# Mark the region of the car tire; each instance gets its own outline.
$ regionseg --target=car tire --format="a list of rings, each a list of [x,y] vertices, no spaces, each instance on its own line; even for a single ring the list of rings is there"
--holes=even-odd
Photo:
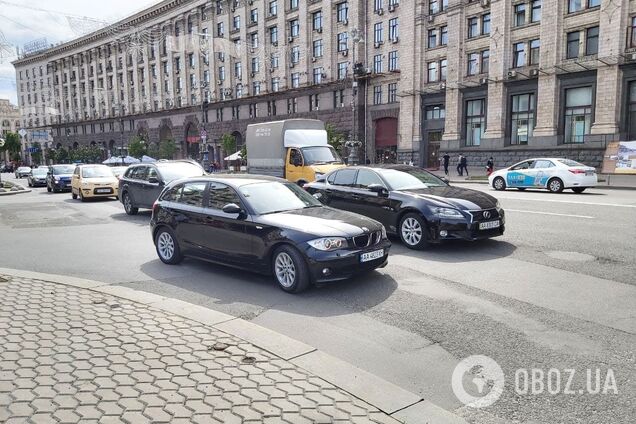
[[[572,188],[572,191],[577,194],[580,194],[584,192],[586,188],[584,187],[574,187],[576,188]]]
[[[503,177],[496,177],[493,181],[492,185],[494,189],[498,191],[502,191],[506,189],[506,183]]]
[[[88,199],[86,199],[80,189],[79,191],[78,189],[79,193],[79,197],[81,202],[84,202]]]
[[[128,193],[124,193],[122,198],[122,202],[124,206],[125,212],[129,215],[136,215],[138,212],[138,208],[134,206],[134,205],[130,196]]]
[[[290,246],[285,245],[278,248],[272,256],[272,269],[274,277],[279,287],[283,290],[290,293],[299,293],[307,289],[310,283],[308,267],[304,258],[298,250]]]
[[[167,227],[162,227],[156,232],[155,241],[156,250],[160,260],[164,263],[171,265],[175,265],[181,262],[183,259],[178,242],[172,230]]]
[[[409,248],[415,250],[422,250],[428,246],[427,231],[428,227],[425,221],[419,214],[413,213],[408,213],[402,217],[399,226],[398,231],[401,241]]]
[[[73,189],[71,189],[72,199],[75,200],[77,199],[78,195],[73,192]]]
[[[28,187],[33,187],[32,183],[29,181],[28,183]]]
[[[563,181],[559,178],[553,178],[548,181],[547,187],[548,189],[551,193],[560,193],[562,192],[564,188]]]

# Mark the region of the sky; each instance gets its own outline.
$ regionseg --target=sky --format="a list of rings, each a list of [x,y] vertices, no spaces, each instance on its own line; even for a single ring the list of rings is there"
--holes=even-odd
[[[15,80],[15,71],[11,63],[16,57],[16,47],[22,48],[25,44],[38,39],[45,38],[50,45],[71,40],[80,36],[82,29],[93,28],[95,24],[90,20],[94,20],[112,23],[161,1],[157,0],[103,0],[99,1],[73,0],[0,0],[0,98],[7,99],[17,105],[17,98]]]

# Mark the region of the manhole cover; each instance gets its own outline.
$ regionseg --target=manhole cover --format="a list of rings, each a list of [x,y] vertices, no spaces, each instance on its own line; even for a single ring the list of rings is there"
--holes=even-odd
[[[577,252],[567,251],[550,251],[545,253],[546,255],[559,260],[574,262],[581,262],[594,261],[596,258],[592,255]]]

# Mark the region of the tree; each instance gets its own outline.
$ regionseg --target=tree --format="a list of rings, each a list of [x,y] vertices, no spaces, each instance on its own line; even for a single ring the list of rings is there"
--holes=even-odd
[[[158,153],[159,159],[173,159],[175,153],[177,149],[175,142],[172,140],[169,139],[161,141]]]
[[[236,152],[236,138],[232,135],[228,133],[226,133],[222,135],[221,140],[221,144],[223,148],[223,149],[227,155],[230,155]]]
[[[342,146],[345,141],[345,138],[343,134],[339,132],[333,124],[325,124],[325,128],[327,132],[328,143],[338,152],[341,152]]]
[[[9,132],[4,136],[5,141],[4,146],[0,148],[0,151],[5,151],[9,153],[11,157],[18,157],[21,150],[21,146],[20,137],[17,133]]]
[[[67,150],[62,147],[60,148],[55,150],[54,158],[54,162],[57,163],[65,163],[68,161],[69,155]]]
[[[128,148],[129,155],[139,159],[143,156],[146,155],[148,146],[146,142],[139,136],[134,136],[129,143]]]

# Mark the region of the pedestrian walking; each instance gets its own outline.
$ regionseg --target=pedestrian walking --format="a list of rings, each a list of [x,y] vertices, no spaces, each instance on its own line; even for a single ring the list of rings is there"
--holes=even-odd
[[[447,154],[449,153],[445,153],[442,158],[442,161],[445,175],[448,176],[449,174],[448,168],[449,166],[450,156]]]
[[[494,160],[492,156],[488,159],[486,166],[487,176],[490,176],[492,173],[494,169]]]
[[[459,176],[463,176],[463,171],[462,162],[464,157],[461,153],[458,158],[457,165],[456,169]]]
[[[465,156],[461,155],[460,162],[460,170],[462,171],[460,175],[464,176],[463,175],[464,171],[465,171],[467,177],[469,176],[467,166],[467,159]]]

